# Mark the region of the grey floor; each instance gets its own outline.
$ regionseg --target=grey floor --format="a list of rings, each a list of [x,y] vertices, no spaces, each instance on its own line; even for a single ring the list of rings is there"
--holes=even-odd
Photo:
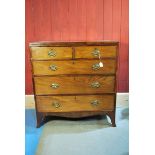
[[[116,111],[116,123],[117,127],[111,127],[109,118],[104,116],[100,118],[96,117],[93,117],[85,119],[80,119],[75,121],[69,120],[54,120],[50,121],[44,125],[42,133],[39,142],[36,153],[36,155],[128,155],[129,153],[129,117],[129,112],[128,107],[124,106],[126,107],[118,107]]]

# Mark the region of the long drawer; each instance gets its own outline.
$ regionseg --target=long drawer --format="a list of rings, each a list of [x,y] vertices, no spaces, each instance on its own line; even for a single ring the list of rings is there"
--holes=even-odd
[[[34,77],[35,85],[35,89],[36,95],[53,94],[88,94],[105,93],[114,92],[115,80],[115,76],[105,76],[101,75],[103,76],[71,76],[65,77],[67,76],[51,77]]]
[[[78,47],[75,47],[75,58],[98,58],[100,54],[101,59],[102,58],[116,57],[117,46],[82,46]]]
[[[99,61],[97,60],[80,60],[70,61],[72,60],[64,61],[34,61],[32,62],[33,66],[34,75],[52,75],[69,74],[111,74],[115,73],[116,69],[116,60],[114,59],[104,59],[103,61],[102,59],[103,65],[103,67],[100,67],[99,65]]]
[[[36,96],[37,106],[38,111],[41,112],[68,112],[73,111],[71,112],[78,111],[98,111],[109,110],[113,110],[114,108],[114,95],[93,95],[83,96],[79,95],[81,96]]]
[[[72,48],[70,47],[31,47],[31,51],[32,59],[40,59],[38,60],[47,59],[72,59]]]

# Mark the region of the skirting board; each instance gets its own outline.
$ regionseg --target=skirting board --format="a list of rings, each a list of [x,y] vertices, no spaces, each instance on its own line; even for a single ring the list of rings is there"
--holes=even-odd
[[[128,107],[129,105],[129,93],[117,93],[117,98],[116,107],[122,107],[123,106]],[[31,109],[35,108],[34,95],[25,95],[25,108],[27,109]]]

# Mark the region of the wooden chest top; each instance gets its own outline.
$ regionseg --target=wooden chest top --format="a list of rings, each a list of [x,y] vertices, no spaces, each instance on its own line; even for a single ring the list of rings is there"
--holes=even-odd
[[[32,46],[36,46],[43,47],[46,46],[44,47],[49,46],[83,46],[87,45],[88,46],[95,45],[99,45],[103,46],[108,45],[117,45],[120,43],[117,41],[113,41],[105,40],[107,41],[103,40],[105,41],[74,41],[70,42],[72,41],[66,42],[62,41],[56,42],[58,41],[47,41],[33,42],[29,44],[30,48]]]

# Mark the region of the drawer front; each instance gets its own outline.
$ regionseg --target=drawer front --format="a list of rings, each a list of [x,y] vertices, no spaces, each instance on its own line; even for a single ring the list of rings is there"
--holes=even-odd
[[[97,58],[99,57],[99,53],[101,58],[116,57],[117,46],[82,46],[84,47],[80,46],[82,47],[76,47],[75,50],[75,58]]]
[[[64,76],[60,77],[36,77],[34,78],[35,84],[35,89],[36,95],[53,94],[90,94],[103,93],[114,92],[115,78],[115,76],[80,76],[74,77],[76,76],[71,76],[65,77],[67,76]]]
[[[70,47],[31,47],[32,59],[41,59],[39,60],[44,59],[72,59],[72,48]]]
[[[109,110],[113,110],[114,108],[114,95],[93,95],[83,96],[79,95],[81,96],[36,96],[37,106],[38,111],[41,112],[66,112],[83,111],[98,111]]]
[[[34,75],[51,75],[68,74],[106,74],[115,73],[116,63],[115,59],[104,59],[106,60],[102,60],[103,64],[103,67],[99,67],[99,61],[97,60],[85,60],[67,61],[34,61],[32,62],[33,66]]]

